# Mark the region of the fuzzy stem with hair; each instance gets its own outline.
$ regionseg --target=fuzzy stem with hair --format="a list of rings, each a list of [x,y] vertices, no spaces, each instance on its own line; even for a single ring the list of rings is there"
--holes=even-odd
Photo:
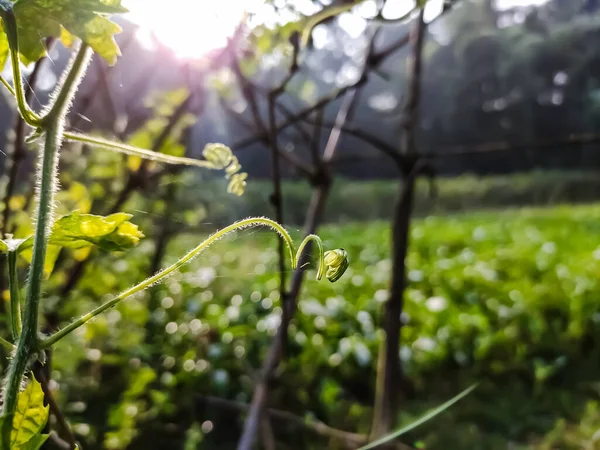
[[[316,240],[320,251],[319,261],[324,261],[323,252],[323,244],[317,236],[313,235],[307,237],[300,245],[300,250],[297,254],[291,237],[286,229],[273,220],[260,217],[241,220],[214,233],[176,262],[143,281],[121,293],[90,312],[81,317],[49,337],[39,342],[39,348],[44,349],[51,346],[101,313],[115,306],[123,300],[148,288],[162,281],[188,263],[213,244],[232,232],[251,227],[267,227],[277,232],[285,242],[288,250],[292,268],[296,269],[296,262],[299,258],[300,253],[306,246],[308,240]],[[324,266],[319,266],[318,274],[324,273]]]
[[[12,418],[16,410],[18,396],[22,379],[30,361],[38,350],[38,313],[48,240],[53,220],[53,209],[55,193],[57,188],[57,173],[59,149],[63,139],[63,130],[66,113],[91,57],[91,52],[88,46],[83,43],[72,60],[54,96],[55,100],[48,113],[41,121],[40,126],[45,135],[44,144],[40,151],[40,161],[37,176],[38,193],[37,197],[37,218],[35,228],[33,251],[23,315],[23,329],[18,339],[15,355],[10,364],[4,394],[3,415],[7,416],[2,429],[2,440],[4,448],[10,448],[10,434],[12,426]]]
[[[22,327],[22,323],[20,303],[20,296],[17,273],[17,251],[9,251],[7,256],[8,258],[8,280],[10,296],[10,308],[9,312],[10,320],[11,332],[13,340],[17,340],[21,333]]]

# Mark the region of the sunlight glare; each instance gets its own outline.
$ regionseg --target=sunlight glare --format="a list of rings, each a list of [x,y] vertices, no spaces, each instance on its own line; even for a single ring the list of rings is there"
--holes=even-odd
[[[246,0],[221,0],[215,1],[193,0],[171,0],[167,2],[159,0],[123,0],[123,5],[129,9],[128,19],[140,26],[138,37],[142,44],[148,47],[152,47],[152,33],[163,44],[171,49],[178,57],[190,59],[200,58],[212,50],[224,47],[228,38],[232,36],[252,1]]]

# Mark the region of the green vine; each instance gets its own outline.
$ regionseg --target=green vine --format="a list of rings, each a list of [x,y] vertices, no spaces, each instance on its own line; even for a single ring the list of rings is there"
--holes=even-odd
[[[16,353],[9,367],[7,386],[5,390],[3,409],[3,415],[7,417],[3,425],[3,442],[5,448],[9,448],[12,425],[12,418],[15,413],[20,385],[29,360],[38,348],[38,316],[40,296],[48,241],[51,227],[55,192],[57,188],[57,175],[59,150],[63,138],[62,134],[66,112],[91,58],[91,50],[83,43],[67,70],[67,75],[59,86],[55,101],[41,124],[45,135],[43,150],[40,155],[40,169],[37,176],[39,183],[37,214],[32,258],[23,316],[23,329],[17,341]]]
[[[35,128],[41,124],[41,120],[30,108],[25,97],[23,82],[20,67],[20,60],[19,56],[20,52],[19,46],[17,22],[13,9],[13,4],[7,0],[0,0],[0,13],[9,42],[9,51],[11,62],[13,78],[15,86],[15,96],[17,101],[18,109],[24,121]]]
[[[245,228],[256,227],[268,227],[278,233],[283,239],[288,249],[292,268],[295,269],[297,264],[307,243],[312,240],[317,243],[320,261],[317,272],[317,279],[321,279],[322,275],[325,271],[339,275],[336,279],[348,268],[348,258],[325,258],[322,240],[317,235],[308,235],[300,245],[298,252],[296,252],[291,236],[283,227],[273,220],[261,217],[255,217],[242,220],[217,231],[173,264],[138,284],[128,289],[70,324],[56,333],[40,342],[40,349],[48,348],[101,313],[115,306],[123,300],[148,288],[160,282],[192,260],[216,242],[231,233]]]
[[[22,330],[21,303],[17,273],[17,251],[9,251],[7,256],[8,260],[8,279],[10,298],[10,309],[9,309],[11,329],[12,338],[15,340],[20,336]]]

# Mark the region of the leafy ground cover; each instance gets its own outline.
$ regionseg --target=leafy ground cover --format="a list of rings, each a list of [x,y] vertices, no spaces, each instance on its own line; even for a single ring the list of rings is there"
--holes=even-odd
[[[406,378],[402,383],[405,405],[402,423],[408,422],[476,381],[483,385],[451,410],[409,435],[405,441],[426,449],[596,448],[600,373],[600,205],[474,213],[417,220],[413,226],[401,352]],[[59,396],[86,448],[163,448],[203,442],[202,448],[234,448],[243,412],[211,403],[209,396],[229,399],[241,404],[250,401],[252,378],[266,352],[281,315],[274,238],[262,232],[251,231],[223,241],[164,284],[129,300],[58,344],[53,360]],[[307,282],[301,298],[300,312],[290,330],[288,358],[270,398],[271,407],[295,413],[306,420],[319,420],[337,428],[365,433],[368,429],[375,382],[376,356],[381,339],[378,327],[390,272],[388,225],[376,223],[328,226],[321,233],[326,245],[342,242],[351,257],[351,268],[337,284]],[[153,246],[149,238],[124,258],[107,255],[90,266],[80,286],[63,308],[64,320],[87,310],[107,292],[117,291],[145,274]],[[315,435],[288,421],[275,421],[276,437],[294,448],[338,448],[336,443]],[[200,240],[197,235],[179,235],[170,246],[166,263]],[[51,278],[59,285],[69,267]]]

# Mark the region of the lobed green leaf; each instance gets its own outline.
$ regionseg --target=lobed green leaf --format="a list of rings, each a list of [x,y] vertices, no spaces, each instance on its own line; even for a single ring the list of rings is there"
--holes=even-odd
[[[17,405],[17,409],[13,417],[10,438],[10,450],[38,450],[48,438],[50,436],[41,434],[41,433],[48,419],[49,413],[49,407],[44,405],[44,394],[40,384],[34,377],[27,386],[19,395]],[[0,427],[1,429],[9,416],[4,416],[0,418]]]
[[[121,6],[121,0],[18,0],[12,5],[16,17],[20,51],[22,61],[26,64],[36,61],[45,54],[44,39],[48,37],[53,37],[70,40],[72,35],[77,37],[87,44],[110,64],[114,64],[121,52],[113,36],[122,30],[117,24],[109,20],[108,15],[126,12],[125,8]],[[8,56],[9,45],[4,28],[0,23],[0,69],[4,67]]]
[[[48,439],[50,435],[51,434],[37,434],[30,440],[24,445],[19,448],[19,450],[39,450]]]
[[[122,251],[136,246],[144,236],[137,226],[129,221],[132,215],[124,213],[116,213],[106,217],[89,214],[82,214],[76,211],[57,220],[54,225],[49,240],[44,270],[47,276],[51,273],[61,248],[81,249],[87,247],[97,247],[107,251]],[[10,239],[0,240],[0,252],[16,251],[28,261],[32,259],[33,235],[25,239]]]
[[[75,249],[79,249],[84,247],[95,246],[108,251],[122,251],[136,246],[144,236],[137,226],[129,221],[132,215],[124,213],[116,213],[106,217],[95,215],[74,212],[57,220],[53,228],[49,243],[53,245]]]

